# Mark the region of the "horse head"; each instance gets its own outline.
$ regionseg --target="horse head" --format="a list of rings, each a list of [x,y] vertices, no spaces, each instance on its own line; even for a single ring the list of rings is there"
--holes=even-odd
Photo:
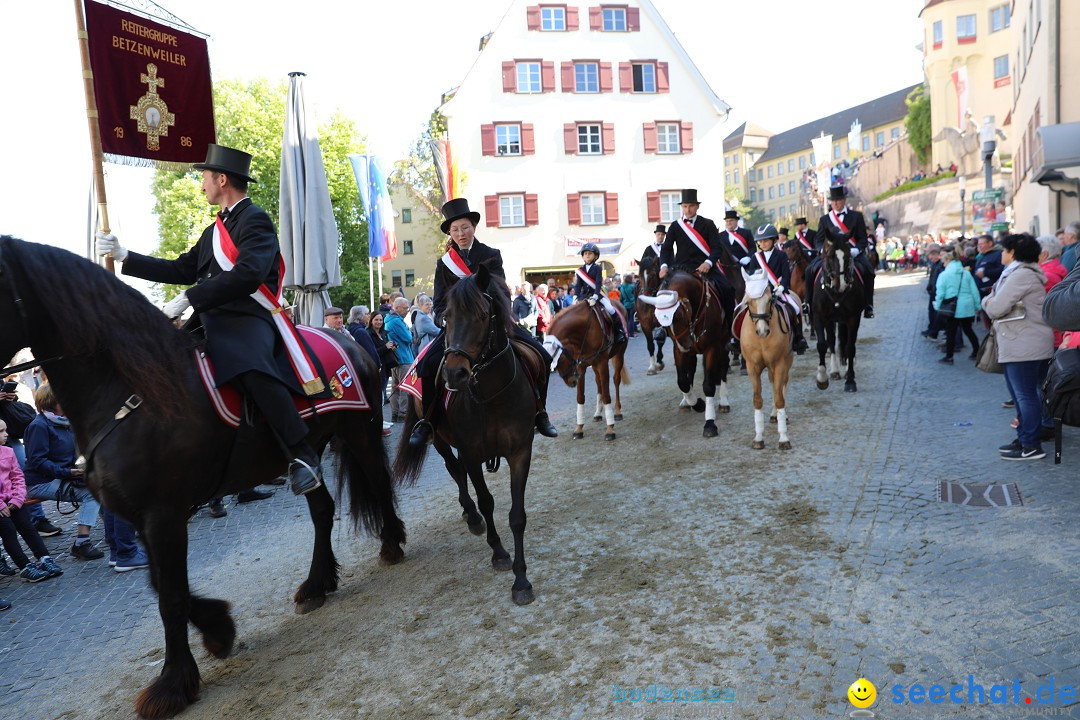
[[[0,317],[4,317],[4,322],[0,324],[0,362],[6,364],[20,349],[30,346],[29,325],[27,316],[28,308],[22,297],[13,267],[10,263],[10,254],[9,247],[16,239],[3,235],[0,239]]]
[[[836,243],[827,238],[822,249],[823,286],[836,292],[844,293],[851,284],[852,262],[850,251],[850,245],[844,241]]]
[[[456,390],[464,388],[487,362],[506,347],[511,333],[509,294],[504,280],[491,274],[485,265],[481,265],[475,274],[460,280],[447,294],[447,307],[444,313],[446,342],[444,351],[443,376],[448,387]]]
[[[553,333],[554,321],[543,341],[544,347],[552,358],[552,363],[550,370],[558,373],[568,387],[577,387],[580,375],[576,355],[573,348],[565,346],[558,336]],[[566,310],[568,312],[576,305]]]
[[[652,256],[640,262],[639,269],[641,280],[641,294],[648,295],[655,295],[660,283],[658,275],[658,260]]]
[[[763,338],[768,337],[770,330],[770,322],[773,310],[773,300],[768,279],[763,271],[758,271],[751,275],[742,270],[742,274],[745,281],[745,288],[744,301],[748,308],[749,317],[755,322],[755,331],[758,336]]]

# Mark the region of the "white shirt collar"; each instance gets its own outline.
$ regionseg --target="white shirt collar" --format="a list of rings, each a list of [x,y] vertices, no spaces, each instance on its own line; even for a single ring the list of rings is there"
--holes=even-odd
[[[235,203],[230,206],[223,208],[221,212],[228,212],[230,215],[234,209],[242,202],[248,198],[248,196],[244,196],[239,200]]]

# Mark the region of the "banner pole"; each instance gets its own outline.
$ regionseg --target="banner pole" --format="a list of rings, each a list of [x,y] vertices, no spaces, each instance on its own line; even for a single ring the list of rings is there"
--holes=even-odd
[[[374,285],[373,262],[373,258],[372,259],[369,254],[369,308],[376,308],[374,301]]]
[[[107,200],[103,166],[103,154],[90,58],[88,36],[85,19],[83,0],[75,0],[75,4],[86,105],[86,112],[89,126],[95,190],[98,206],[99,227],[101,232],[108,234],[110,230],[107,206]],[[115,266],[112,257],[105,256],[105,268],[115,274]]]

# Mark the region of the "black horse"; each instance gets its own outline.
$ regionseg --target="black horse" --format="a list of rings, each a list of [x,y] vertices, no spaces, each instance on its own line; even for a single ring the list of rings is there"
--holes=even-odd
[[[854,365],[857,338],[863,311],[866,305],[863,282],[854,266],[849,243],[839,243],[835,245],[827,239],[822,249],[822,263],[812,301],[812,316],[817,338],[819,365],[816,375],[816,384],[819,389],[827,389],[830,379],[840,379],[840,364],[847,362],[845,392],[857,392]],[[826,351],[831,353],[829,372],[826,369]],[[839,362],[836,354],[839,339]]]
[[[145,718],[172,717],[198,697],[200,675],[188,643],[188,622],[201,632],[205,648],[217,658],[229,655],[236,632],[227,601],[192,595],[187,581],[187,522],[192,508],[216,496],[235,493],[282,474],[287,463],[265,424],[258,421],[249,438],[245,463],[229,462],[238,435],[219,419],[199,379],[192,337],[176,328],[136,291],[101,268],[66,251],[4,236],[0,240],[0,355],[7,359],[28,345],[42,364],[88,462],[86,476],[89,487],[103,505],[132,522],[142,534],[150,560],[150,580],[157,593],[165,634],[165,657],[160,676],[139,694],[135,710]],[[388,563],[400,561],[406,531],[395,510],[395,492],[381,436],[381,417],[377,411],[351,411],[317,415],[309,421],[309,442],[320,453],[332,439],[339,457],[338,500],[347,488],[351,520],[382,539],[381,558]],[[330,544],[335,502],[325,486],[305,496],[316,533],[310,570],[293,597],[298,613],[321,607],[327,593],[337,589],[339,567]],[[379,374],[367,354],[351,341],[338,341],[356,369],[368,399],[380,398]]]
[[[650,363],[647,375],[655,375],[664,368],[663,349],[667,337],[665,329],[656,322],[654,308],[641,300],[641,295],[655,296],[660,283],[658,275],[659,267],[658,259],[653,256],[642,260],[639,269],[641,282],[636,303],[636,311],[639,327],[646,340],[647,348],[650,358]]]
[[[523,364],[510,341],[514,323],[506,283],[481,265],[478,271],[455,284],[447,294],[447,308],[444,313],[446,341],[441,374],[451,392],[443,422],[438,424],[433,444],[458,488],[464,518],[473,534],[483,534],[486,520],[487,540],[493,551],[492,564],[496,571],[513,570],[512,601],[521,606],[534,601],[532,586],[526,575],[523,539],[526,522],[524,495],[531,462],[536,400],[528,373],[550,372],[542,363]],[[508,520],[516,543],[512,564],[493,523],[494,499],[484,480],[483,466],[488,460],[506,457],[511,474],[511,506]],[[395,463],[395,471],[405,484],[416,481],[427,455],[426,448],[411,449],[407,435],[403,435]],[[409,427],[419,419],[416,404],[410,402],[404,426]],[[468,493],[467,481],[471,477],[483,519]]]

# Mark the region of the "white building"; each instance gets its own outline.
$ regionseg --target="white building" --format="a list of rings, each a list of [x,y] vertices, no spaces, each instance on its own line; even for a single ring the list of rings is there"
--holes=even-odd
[[[463,194],[483,217],[476,236],[502,251],[509,284],[525,279],[567,278],[579,264],[578,245],[588,238],[600,242],[608,272],[633,270],[657,223],[677,219],[680,189],[697,188],[704,216],[722,219],[724,190],[721,171],[723,136],[720,128],[730,108],[714,93],[650,0],[598,6],[529,5],[523,0],[514,0],[497,28],[482,44],[481,54],[459,87],[441,108],[448,120],[449,139],[463,175]]]

